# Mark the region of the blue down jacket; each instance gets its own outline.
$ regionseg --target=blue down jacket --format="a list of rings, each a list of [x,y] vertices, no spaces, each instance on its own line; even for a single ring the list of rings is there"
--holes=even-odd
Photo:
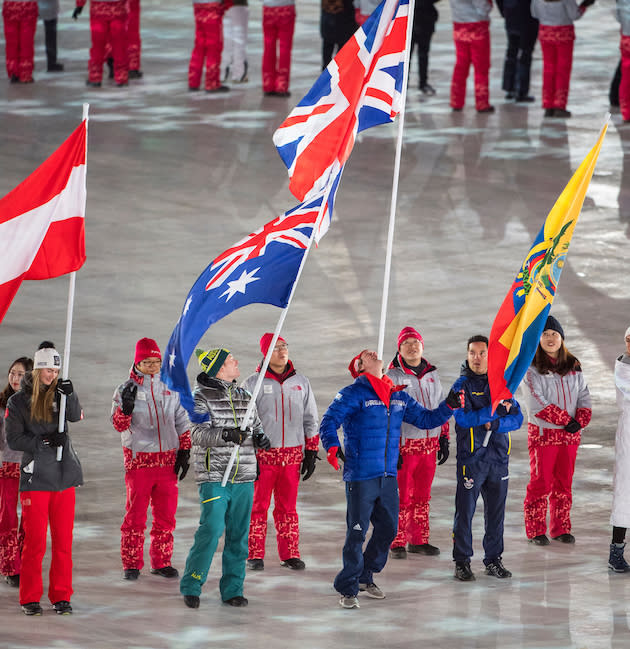
[[[491,414],[491,401],[487,374],[477,375],[468,366],[467,361],[462,367],[462,374],[452,387],[454,391],[464,390],[465,403],[463,407],[454,412],[457,446],[457,460],[459,464],[469,464],[475,459],[482,459],[486,462],[504,465],[508,463],[511,446],[510,432],[521,427],[523,419],[519,404],[515,399],[511,399],[512,407],[507,415]],[[488,431],[485,427],[486,422],[491,422],[491,435],[486,448],[481,447]]]
[[[345,461],[342,478],[348,482],[366,480],[382,476],[396,476],[401,426],[403,420],[421,429],[433,429],[446,422],[453,415],[453,411],[443,400],[435,410],[428,410],[403,391],[392,392],[389,408],[379,399],[366,376],[359,376],[354,383],[344,388],[338,393],[322,418],[320,426],[320,438],[325,449],[335,446],[340,446],[337,430],[343,424]]]

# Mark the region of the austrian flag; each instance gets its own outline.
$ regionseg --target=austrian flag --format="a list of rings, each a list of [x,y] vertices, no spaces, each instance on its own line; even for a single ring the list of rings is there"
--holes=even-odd
[[[85,119],[65,142],[39,167],[19,185],[0,200],[0,323],[4,317],[22,281],[49,279],[78,270],[85,261],[84,227],[86,196],[86,153],[87,123]]]

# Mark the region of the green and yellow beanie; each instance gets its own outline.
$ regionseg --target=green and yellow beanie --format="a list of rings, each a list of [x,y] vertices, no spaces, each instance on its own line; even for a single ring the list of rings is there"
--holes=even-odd
[[[195,353],[203,372],[212,377],[215,377],[221,368],[231,351],[223,348],[218,348],[205,351],[201,349],[196,349]]]

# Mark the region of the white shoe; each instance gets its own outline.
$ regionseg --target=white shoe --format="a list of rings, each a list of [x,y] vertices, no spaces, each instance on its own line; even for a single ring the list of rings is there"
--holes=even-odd
[[[339,601],[340,607],[348,609],[356,608],[360,608],[359,602],[356,596],[350,596],[342,596]]]
[[[365,593],[369,597],[376,599],[384,599],[385,597],[384,593],[381,590],[374,582],[369,584],[359,584],[359,588],[360,592]]]

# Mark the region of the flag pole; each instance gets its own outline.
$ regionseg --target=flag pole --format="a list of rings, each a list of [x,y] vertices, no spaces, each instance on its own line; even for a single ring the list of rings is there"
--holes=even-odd
[[[415,0],[410,0],[409,7],[406,48],[405,53],[401,107],[399,115],[398,131],[390,210],[390,215],[385,264],[381,310],[377,351],[378,358],[382,358],[384,343],[388,297],[391,269],[391,263],[395,225],[395,221],[401,158],[405,111],[408,84],[411,40],[413,25],[413,18],[415,10]]]
[[[306,261],[316,234],[319,228],[328,205],[329,196],[333,186],[334,182],[329,182],[327,189],[323,197],[321,206],[297,273],[296,277],[290,292],[287,304],[282,310],[271,341],[259,372],[247,409],[240,426],[240,430],[245,430],[251,418],[256,404],[256,400],[261,388],[270,360],[274,348],[285,320]],[[222,479],[221,485],[224,487],[227,483],[232,467],[235,461],[239,446],[235,444],[230,457]]]
[[[69,375],[69,369],[71,342],[73,312],[76,281],[76,271],[70,272],[67,310],[65,340],[64,343],[64,355],[62,367],[62,379],[67,379]],[[59,410],[58,432],[63,432],[65,428],[65,415],[67,398],[65,394],[61,394]],[[83,109],[82,121],[86,121],[86,153],[85,162],[87,175],[87,127],[89,104],[85,103]],[[63,446],[58,446],[56,452],[56,457],[57,461],[61,461],[63,456]]]

